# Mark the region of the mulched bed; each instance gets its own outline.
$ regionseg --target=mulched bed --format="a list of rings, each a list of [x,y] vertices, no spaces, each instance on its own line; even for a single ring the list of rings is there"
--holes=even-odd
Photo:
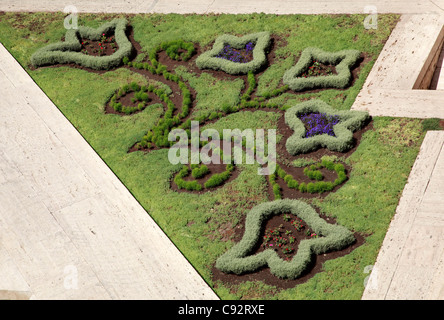
[[[334,65],[326,65],[317,61],[313,61],[312,65],[309,68],[306,72],[302,73],[299,77],[305,77],[303,78],[312,77],[322,76],[333,75],[337,75],[336,69]]]
[[[120,102],[123,105],[127,107],[137,107],[140,102],[138,101],[133,102],[132,99],[133,98],[135,93],[134,92],[130,92],[116,99],[116,102]],[[161,101],[159,97],[153,93],[149,92],[147,92],[148,95],[150,100],[146,103],[145,107],[141,110],[139,110],[135,111],[130,114],[131,115],[141,112],[147,108],[150,105],[159,103],[164,105],[164,108],[166,108],[165,103]],[[105,113],[108,114],[127,115],[123,112],[119,112],[114,109],[110,104],[108,100],[105,106]]]
[[[94,41],[87,39],[81,39],[82,48],[81,51],[85,54],[93,56],[106,56],[111,55],[118,50],[118,46],[113,36],[110,37],[103,37],[103,40],[98,41]]]

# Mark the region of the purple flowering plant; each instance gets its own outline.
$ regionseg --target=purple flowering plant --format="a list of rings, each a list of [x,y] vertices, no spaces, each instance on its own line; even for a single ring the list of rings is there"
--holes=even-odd
[[[336,115],[328,115],[325,113],[311,112],[313,113],[305,113],[299,116],[300,120],[303,122],[306,129],[305,138],[311,137],[316,135],[327,134],[334,137],[335,135],[333,130],[333,126],[340,122],[340,117]]]
[[[242,63],[246,63],[252,60],[253,56],[254,43],[250,41],[246,45],[244,49],[240,49],[240,50],[234,48],[228,44],[224,46],[224,49],[217,55],[214,57],[225,59],[233,62]]]

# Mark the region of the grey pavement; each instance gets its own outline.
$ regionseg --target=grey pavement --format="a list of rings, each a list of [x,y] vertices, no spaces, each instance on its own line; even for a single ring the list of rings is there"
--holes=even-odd
[[[153,0],[149,1],[141,0],[110,0],[104,1],[72,0],[68,1],[52,0],[1,0],[0,10],[9,11],[62,11],[68,5],[76,5],[78,12],[139,13],[178,13],[182,14],[189,13],[230,13],[234,14],[241,13],[263,12],[273,14],[294,14],[353,13],[365,13],[365,7],[374,6],[379,13],[423,13],[444,12],[444,0],[375,0],[371,1],[361,0],[343,0],[339,1],[329,0],[314,1],[296,0],[249,0],[245,1],[231,0]]]
[[[58,109],[0,43],[0,156],[0,299],[16,297],[38,299],[218,299],[217,296],[126,188]]]

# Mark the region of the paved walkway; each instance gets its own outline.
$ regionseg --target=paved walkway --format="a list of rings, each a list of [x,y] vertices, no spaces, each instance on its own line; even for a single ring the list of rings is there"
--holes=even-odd
[[[246,0],[242,1],[236,0],[127,0],[98,0],[94,1],[84,0],[72,0],[68,1],[52,0],[1,0],[0,10],[9,11],[62,11],[68,5],[75,5],[79,12],[98,12],[147,13],[151,12],[162,13],[196,13],[200,14],[212,12],[217,13],[245,13],[260,12],[276,14],[290,14],[355,13],[364,13],[364,7],[375,6],[378,13],[421,13],[444,12],[444,0],[375,0],[371,1],[363,0],[316,0],[312,1],[300,0]]]
[[[444,177],[444,131],[432,131],[427,133],[419,154],[411,172],[395,214],[385,238],[363,295],[363,299],[393,299],[402,300],[411,299],[444,300],[444,189],[443,185]]]
[[[0,271],[0,298],[35,298],[66,299],[79,298],[218,299],[201,278],[85,141],[4,49],[0,45],[0,142]],[[444,299],[444,239],[443,235],[444,219],[444,167],[444,132],[429,132],[405,188],[394,219],[390,226],[362,299]],[[412,90],[427,71],[423,67],[432,57],[428,53],[437,46],[442,35],[444,0],[425,1],[421,0],[376,0],[371,3],[380,13],[391,12],[404,14],[401,21],[386,44],[353,107],[368,110],[371,114],[421,118],[432,117],[443,118],[443,90]],[[80,12],[239,13],[259,12],[285,14],[340,13],[362,13],[369,1],[287,1],[184,0],[180,1],[161,0],[91,1],[70,1]],[[62,11],[66,4],[58,0],[1,0],[0,11]]]
[[[125,187],[50,100],[0,43],[0,291],[0,298],[71,299],[214,299],[218,298]]]
[[[427,68],[428,65],[439,65],[439,57],[444,39],[444,15],[434,13],[432,14],[404,14],[386,43],[368,77],[361,91],[353,104],[352,109],[368,111],[372,116],[384,116],[422,118],[439,118],[444,119],[444,90],[424,90],[433,80],[434,68]],[[436,81],[436,89],[444,88],[444,72]]]

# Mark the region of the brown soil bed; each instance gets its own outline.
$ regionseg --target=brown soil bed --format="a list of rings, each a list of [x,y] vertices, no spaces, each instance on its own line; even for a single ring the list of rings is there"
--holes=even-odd
[[[103,37],[103,40],[94,41],[92,40],[82,38],[81,41],[82,46],[81,51],[82,53],[93,56],[106,56],[114,54],[118,50],[118,46],[115,40],[114,36]]]
[[[291,220],[284,219],[286,213],[278,216],[275,216],[266,223],[265,227],[260,236],[260,240],[253,252],[255,254],[262,252],[267,249],[271,249],[275,251],[281,259],[288,261],[292,259],[297,252],[298,244],[303,240],[311,239],[311,238],[316,237],[314,233],[307,224],[296,216],[287,213]],[[294,225],[292,225],[292,220],[301,226],[300,230],[296,229]],[[288,253],[284,252],[287,247],[290,251]]]
[[[305,77],[303,78],[312,77],[322,76],[333,75],[337,75],[336,69],[334,65],[326,65],[322,63],[318,62],[313,62],[313,63],[306,72],[302,73],[299,77]]]
[[[134,92],[130,92],[116,99],[116,102],[120,102],[123,106],[130,107],[137,107],[139,103],[144,103],[140,101],[137,101],[133,102],[132,99],[133,98],[135,93]],[[144,110],[150,105],[159,103],[163,105],[164,105],[164,110],[166,109],[166,105],[165,104],[158,96],[151,92],[146,92],[148,95],[150,100],[147,102],[145,102],[145,106],[142,110],[138,110],[131,113],[129,114],[132,115],[138,113]],[[105,106],[105,113],[109,114],[126,115],[126,113],[117,111],[110,105],[109,101],[108,101]]]

